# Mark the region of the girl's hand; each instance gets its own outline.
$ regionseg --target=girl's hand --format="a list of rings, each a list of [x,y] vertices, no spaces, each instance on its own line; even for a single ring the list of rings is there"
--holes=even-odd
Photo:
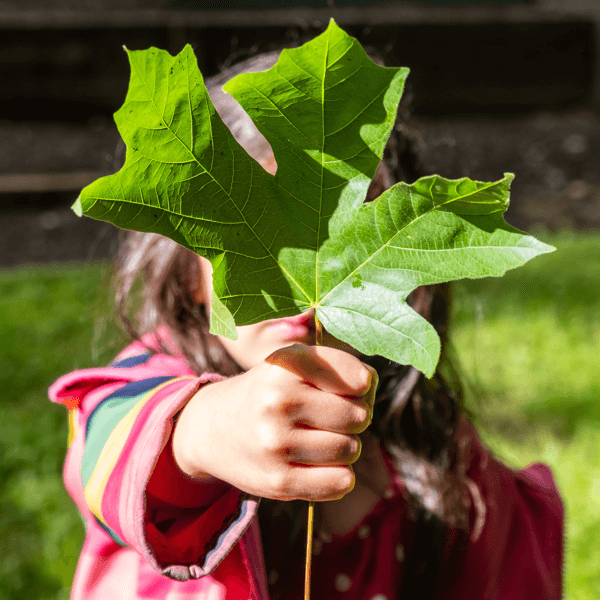
[[[350,465],[360,456],[360,440],[357,434],[365,430],[370,423],[377,381],[377,373],[357,358],[338,349],[297,344],[275,351],[265,360],[241,375],[205,386],[199,390],[182,411],[173,434],[173,447],[175,460],[183,472],[195,478],[217,478],[253,495],[284,500],[300,499],[318,501],[339,499],[354,487],[354,474]]]

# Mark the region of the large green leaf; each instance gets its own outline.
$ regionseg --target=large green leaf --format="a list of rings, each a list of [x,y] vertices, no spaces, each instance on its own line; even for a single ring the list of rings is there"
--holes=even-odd
[[[508,226],[501,216],[508,206],[510,174],[494,184],[429,176],[411,185],[397,184],[372,203],[363,202],[392,128],[408,70],[378,66],[369,59],[359,44],[331,22],[326,32],[298,49],[284,51],[269,72],[241,74],[224,87],[244,108],[273,149],[279,170],[272,177],[238,145],[213,108],[190,46],[174,57],[157,48],[129,53],[132,74],[125,104],[114,116],[127,148],[125,165],[117,174],[100,179],[83,190],[74,208],[78,213],[105,220],[124,228],[162,233],[212,261],[214,294],[211,331],[233,338],[237,326],[296,314],[312,307],[329,332],[366,354],[380,354],[432,374],[439,358],[440,341],[430,324],[406,305],[406,296],[419,285],[468,277],[497,276],[552,248]]]

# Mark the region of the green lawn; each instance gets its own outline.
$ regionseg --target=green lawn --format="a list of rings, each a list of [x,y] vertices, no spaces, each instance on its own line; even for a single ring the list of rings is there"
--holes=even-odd
[[[101,321],[94,318],[103,309],[98,304],[98,291],[102,271],[99,266],[34,268],[0,272],[0,387],[1,391],[0,418],[1,459],[0,464],[0,544],[0,596],[2,600],[67,598],[77,556],[83,540],[83,524],[62,485],[61,470],[66,446],[67,426],[65,409],[50,403],[46,395],[47,386],[63,372],[105,362],[112,352],[99,342]]]
[[[558,247],[558,252],[541,257],[503,278],[461,282],[455,286],[454,345],[469,392],[468,404],[485,439],[497,454],[516,468],[541,459],[552,467],[567,506],[567,599],[590,600],[600,597],[600,371],[597,364],[600,353],[600,234],[565,234],[541,237]],[[109,306],[99,291],[103,277],[102,265],[23,268],[0,273],[0,434],[2,441],[0,471],[0,600],[67,598],[74,567],[83,537],[83,525],[61,483],[61,468],[67,437],[66,410],[48,403],[44,390],[58,376],[73,369],[106,363],[123,341],[105,319]]]
[[[566,597],[570,600],[600,599],[600,234],[565,233],[555,236],[539,236],[557,247],[557,252],[540,257],[520,269],[508,273],[504,278],[460,282],[455,285],[455,315],[453,343],[469,388],[468,407],[474,412],[479,429],[489,446],[510,466],[522,467],[532,462],[543,461],[551,466],[566,504],[567,526]]]

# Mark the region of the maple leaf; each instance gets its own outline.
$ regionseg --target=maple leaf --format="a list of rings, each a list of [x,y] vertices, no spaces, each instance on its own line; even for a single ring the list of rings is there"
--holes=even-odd
[[[433,327],[406,304],[407,295],[418,286],[468,277],[497,276],[552,248],[507,225],[501,215],[508,207],[511,173],[494,183],[426,177],[411,185],[398,183],[368,205],[363,202],[394,124],[408,69],[381,67],[370,60],[358,42],[343,32],[332,20],[326,32],[297,49],[283,51],[277,63],[267,72],[240,74],[224,87],[242,106],[271,145],[279,169],[271,176],[240,147],[214,110],[190,45],[175,57],[162,50],[128,51],[132,78],[125,102],[114,118],[127,147],[125,164],[118,173],[98,180],[84,189],[73,208],[76,212],[129,229],[160,233],[212,261],[214,286],[210,332],[236,338],[235,326],[298,314],[312,307],[328,332],[365,354],[379,354],[432,375],[439,359],[440,341]]]

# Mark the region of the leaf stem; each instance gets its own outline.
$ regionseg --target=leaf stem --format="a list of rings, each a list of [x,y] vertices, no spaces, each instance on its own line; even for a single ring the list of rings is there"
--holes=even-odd
[[[312,552],[313,539],[314,519],[314,501],[310,501],[308,508],[307,536],[306,547],[305,577],[304,594],[304,600],[310,600],[310,584],[311,574]],[[315,345],[319,346],[323,346],[323,328],[321,323],[316,314],[315,315],[315,328],[316,334],[315,341]]]
[[[310,501],[308,508],[307,536],[306,549],[305,577],[304,590],[304,600],[310,600],[310,586],[311,572],[312,552],[313,536],[314,514],[314,501]]]
[[[322,324],[318,318],[316,314],[315,315],[315,322],[316,336],[315,345],[320,346],[324,345],[323,342],[323,329]]]

